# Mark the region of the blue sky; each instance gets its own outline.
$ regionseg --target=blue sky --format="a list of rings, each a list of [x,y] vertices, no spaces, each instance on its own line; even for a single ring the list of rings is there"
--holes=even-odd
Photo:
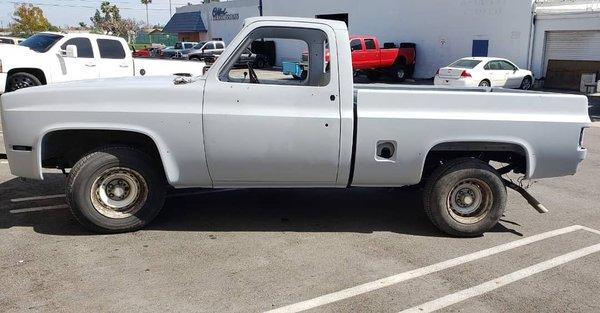
[[[46,16],[53,25],[61,26],[70,25],[76,25],[81,21],[90,24],[89,18],[94,14],[95,8],[99,8],[100,4],[103,0],[31,0],[27,1],[9,0],[0,0],[0,24],[6,27],[12,19],[12,15],[15,6],[15,2],[27,2],[38,6],[43,9]],[[140,0],[108,0],[113,4],[118,5],[121,9],[122,16],[145,21],[146,17],[145,6],[141,4]],[[149,7],[149,20],[152,25],[157,24],[165,25],[169,18],[169,0],[153,0]],[[185,5],[189,2],[196,5],[201,0],[171,0],[174,14],[175,8]]]

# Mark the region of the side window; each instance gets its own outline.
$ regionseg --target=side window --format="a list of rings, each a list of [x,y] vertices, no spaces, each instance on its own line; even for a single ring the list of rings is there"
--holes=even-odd
[[[207,45],[206,43],[205,49],[208,50],[214,50],[215,48],[215,47],[214,43],[208,43]]]
[[[355,39],[350,42],[351,50],[352,51],[358,51],[362,50],[362,47],[360,39]]]
[[[13,44],[13,40],[12,39],[4,38],[0,38],[0,43],[5,44]]]
[[[77,48],[77,52],[78,58],[94,58],[94,55],[92,47],[91,42],[89,39],[85,38],[74,38],[67,40],[61,47],[62,50],[65,50],[68,45],[75,45]]]
[[[374,40],[372,39],[365,39],[365,45],[367,50],[372,50],[376,49],[376,45]]]
[[[192,44],[187,43],[185,44],[184,45],[184,49],[192,49],[194,45]]]
[[[225,47],[223,43],[217,43],[216,46],[217,49],[224,49]]]
[[[484,66],[484,70],[491,70],[491,62],[489,62]]]
[[[515,66],[508,62],[504,61],[500,61],[501,65],[503,70],[514,71],[517,69]]]
[[[502,70],[500,63],[497,61],[490,61],[492,62],[488,63],[490,67],[491,70]]]
[[[219,80],[233,83],[274,85],[309,86],[327,86],[330,81],[330,58],[327,34],[321,30],[304,28],[270,27],[260,27],[249,34],[245,40],[227,62],[219,75]],[[263,41],[270,44],[273,50],[271,54],[276,56],[275,67],[266,66],[267,55],[257,54],[250,55],[246,53],[254,41]]]
[[[122,45],[120,41],[107,39],[98,39],[97,41],[100,53],[101,58],[108,59],[125,59],[126,55]]]

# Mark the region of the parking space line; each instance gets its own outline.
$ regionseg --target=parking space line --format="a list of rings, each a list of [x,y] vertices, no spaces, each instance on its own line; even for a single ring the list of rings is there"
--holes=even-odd
[[[63,194],[58,194],[54,195],[40,196],[31,197],[19,198],[9,200],[14,203],[20,202],[31,201],[42,200],[59,198],[63,198],[66,196]]]
[[[514,241],[483,250],[442,262],[409,271],[374,281],[321,296],[315,298],[268,311],[268,313],[299,312],[353,297],[400,283],[406,281],[434,273],[487,257],[527,245],[547,239],[580,230],[585,230],[585,227],[578,225],[574,225],[568,227],[543,233]]]
[[[70,207],[69,206],[64,204],[63,205],[47,206],[30,208],[18,209],[8,211],[12,214],[16,214],[34,212],[50,210],[66,209]]]
[[[471,298],[487,293],[504,286],[531,276],[551,269],[594,253],[600,252],[600,244],[597,244],[568,253],[508,274],[481,284],[440,298],[403,311],[400,313],[411,313],[418,312],[420,313],[436,311]]]

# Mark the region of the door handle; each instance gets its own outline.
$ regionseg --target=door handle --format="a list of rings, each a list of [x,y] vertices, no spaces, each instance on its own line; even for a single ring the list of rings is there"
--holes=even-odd
[[[86,67],[96,67],[96,64],[90,63],[85,64]]]
[[[129,66],[130,65],[122,64],[119,66],[122,68],[128,68]]]

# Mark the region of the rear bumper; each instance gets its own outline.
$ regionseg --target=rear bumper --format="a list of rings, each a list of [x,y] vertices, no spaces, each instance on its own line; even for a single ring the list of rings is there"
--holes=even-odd
[[[470,80],[466,79],[446,78],[442,78],[438,76],[437,75],[434,79],[434,85],[437,86],[461,87],[476,87],[479,85],[474,82]]]
[[[8,74],[6,73],[0,73],[0,94],[4,93],[7,81]]]

